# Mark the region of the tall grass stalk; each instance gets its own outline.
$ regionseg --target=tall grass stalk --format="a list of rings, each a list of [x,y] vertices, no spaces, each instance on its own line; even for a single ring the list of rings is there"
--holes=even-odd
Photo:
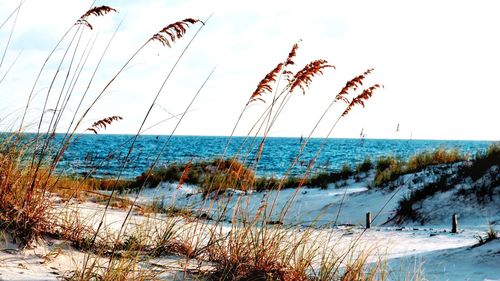
[[[0,60],[0,69],[2,68],[4,60],[10,45],[11,40],[17,21],[23,2],[22,0],[15,11],[15,17],[10,31],[9,35],[4,51]],[[0,28],[1,30],[1,26]]]
[[[22,50],[18,52],[18,53],[10,65],[7,69],[4,74],[0,80],[0,84],[2,84],[2,83],[10,72],[15,64],[17,63],[17,61],[23,52],[23,50]]]
[[[35,79],[35,81],[27,99],[23,114],[21,116],[21,121],[19,127],[18,132],[21,132],[23,128],[25,119],[32,99],[35,92],[35,89],[42,74],[48,62],[54,54],[64,40],[75,26],[79,19],[81,19],[83,16],[79,17],[75,22],[75,23],[70,26],[61,37],[44,61]],[[93,6],[95,2],[95,0],[94,0],[89,8]]]
[[[179,57],[177,59],[170,71],[164,80],[160,88],[154,98],[139,128],[132,141],[127,154],[123,162],[123,164],[116,179],[117,183],[131,154],[138,136],[140,133],[152,109],[163,89],[163,88],[183,56],[204,25],[204,23],[198,30],[186,46]],[[159,32],[155,34],[151,37],[139,48],[110,81],[96,99],[96,102],[108,87],[132,60],[149,42],[159,40],[162,44],[170,46],[167,40],[162,37],[161,32],[169,32],[172,27],[187,25],[188,22],[192,24],[197,22],[197,20],[193,22],[190,18],[183,21],[177,22],[167,26]],[[112,199],[115,194],[116,188],[116,184],[111,188],[111,193],[109,199],[106,204],[102,217],[97,228],[96,234],[92,239],[92,244],[94,244],[100,229],[102,227],[106,213],[109,208]],[[83,269],[87,266],[89,255],[84,262]],[[181,38],[183,34],[177,33],[177,38]],[[113,261],[111,257],[110,262]],[[126,221],[122,224],[125,225]]]
[[[12,10],[12,11],[6,18],[2,23],[0,26],[0,30],[2,29],[7,22],[11,19],[14,14],[18,13],[19,10],[26,0],[22,0],[21,2],[20,0],[19,6],[18,4],[14,10]]]
[[[209,74],[197,92],[193,97],[189,104],[186,108],[183,114],[179,119],[177,123],[168,138],[163,145],[161,151],[158,153],[156,158],[150,168],[147,174],[149,176],[158,163],[161,155],[162,155],[170,141],[171,138],[175,132],[196,99],[205,85],[211,77],[215,70],[215,67]],[[147,181],[148,176],[142,185],[137,191],[133,201],[120,228],[119,232],[117,237],[119,238],[126,227],[127,222],[136,203],[141,192],[145,186]]]

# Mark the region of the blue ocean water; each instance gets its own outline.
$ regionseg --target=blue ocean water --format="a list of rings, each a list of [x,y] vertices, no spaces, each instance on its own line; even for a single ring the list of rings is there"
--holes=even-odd
[[[229,137],[197,136],[174,136],[169,140],[168,136],[155,136],[147,135],[139,136],[127,162],[124,161],[129,150],[133,135],[97,135],[83,134],[77,135],[64,154],[58,167],[58,171],[67,174],[86,174],[91,173],[95,177],[115,177],[121,172],[121,178],[133,178],[146,171],[158,157],[158,166],[167,165],[174,162],[196,161],[213,159],[222,155],[228,141]],[[320,155],[315,163],[315,170],[337,170],[345,163],[353,166],[368,157],[375,159],[380,156],[391,155],[406,159],[415,153],[438,148],[452,149],[456,148],[465,153],[474,154],[478,151],[487,149],[492,141],[420,140],[345,139],[327,139]],[[301,138],[268,138],[265,142],[262,155],[258,163],[257,170],[257,175],[283,175],[295,158],[301,145]],[[249,149],[251,140],[246,142],[244,137],[232,137],[226,155],[232,157],[240,148],[240,159],[248,154],[247,163],[253,163],[261,139],[257,139],[253,146]],[[311,139],[303,153],[298,164],[292,169],[292,174],[301,174],[325,139]],[[57,135],[52,143],[56,144],[63,136]]]

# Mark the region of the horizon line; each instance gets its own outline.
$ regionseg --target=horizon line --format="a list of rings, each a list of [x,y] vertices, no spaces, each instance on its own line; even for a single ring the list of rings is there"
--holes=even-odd
[[[489,142],[500,142],[500,140],[490,139],[443,139],[435,138],[437,139],[429,138],[397,138],[375,137],[371,138],[341,137],[328,137],[328,139],[337,139],[360,140],[389,140],[412,141],[466,141]],[[224,138],[234,137],[239,138],[246,137],[248,136],[242,135],[235,135],[231,136],[225,135],[206,135],[184,134],[174,134],[171,136],[181,137],[226,137]],[[117,135],[128,136],[132,136],[136,134],[132,133],[111,133],[95,134],[88,132],[84,132],[80,133],[74,133],[80,135],[110,136]],[[300,139],[300,136],[267,136],[267,138],[293,138]],[[139,136],[170,136],[169,134],[159,134],[144,133]],[[311,139],[325,139],[325,137],[311,137]],[[23,133],[32,134],[36,134],[36,132],[21,132]],[[64,134],[66,133],[55,133],[58,135]],[[1,132],[4,133],[15,133],[13,132]],[[263,138],[260,135],[256,137]]]

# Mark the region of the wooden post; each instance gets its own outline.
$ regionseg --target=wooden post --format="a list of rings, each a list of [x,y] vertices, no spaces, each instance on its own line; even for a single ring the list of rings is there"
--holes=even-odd
[[[452,228],[451,232],[454,233],[458,233],[458,224],[457,215],[455,212],[452,216]]]
[[[372,213],[368,212],[366,214],[366,227],[367,229],[371,228],[371,214]]]

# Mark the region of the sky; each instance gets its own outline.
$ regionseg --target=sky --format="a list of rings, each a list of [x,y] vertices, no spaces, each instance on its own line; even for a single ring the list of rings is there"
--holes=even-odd
[[[370,68],[375,68],[364,85],[379,83],[384,85],[367,103],[365,108],[357,108],[339,122],[331,136],[358,138],[362,129],[367,138],[500,140],[500,92],[496,82],[500,76],[499,1],[385,1],[313,1],[147,0],[137,1],[112,0],[96,1],[94,5],[108,5],[119,11],[102,17],[88,17],[94,30],[85,30],[81,38],[79,51],[96,40],[76,85],[66,113],[57,130],[65,133],[98,61],[113,33],[118,30],[90,86],[83,108],[87,106],[140,46],[162,27],[185,18],[209,19],[191,44],[161,91],[145,125],[146,134],[170,134],[193,97],[215,66],[215,70],[175,132],[180,135],[229,135],[248,99],[261,79],[278,63],[284,60],[294,43],[299,42],[295,71],[315,59],[324,59],[336,67],[317,77],[305,93],[295,92],[270,132],[269,136],[286,136],[299,137],[308,135],[327,106],[348,80]],[[25,0],[13,26],[16,13],[0,30],[0,52],[7,50],[0,66],[0,79],[12,67],[0,84],[0,130],[9,130],[17,126],[38,73],[48,55],[66,31],[92,5],[92,1],[72,0]],[[91,110],[77,132],[83,132],[96,120],[115,115],[123,117],[100,133],[136,133],[153,100],[176,60],[202,24],[189,27],[186,35],[168,48],[156,42],[147,45],[130,63]],[[30,104],[24,130],[36,131],[46,94],[69,41],[68,37],[52,56],[35,87],[35,95]],[[235,134],[245,136],[267,104],[256,102],[245,112]],[[67,59],[56,77],[46,109],[54,108],[68,68],[72,70]],[[345,106],[339,103],[331,110],[315,132],[314,137],[324,137]],[[0,25],[20,2],[15,0],[0,0]],[[49,110],[42,127],[47,126],[51,116]]]

